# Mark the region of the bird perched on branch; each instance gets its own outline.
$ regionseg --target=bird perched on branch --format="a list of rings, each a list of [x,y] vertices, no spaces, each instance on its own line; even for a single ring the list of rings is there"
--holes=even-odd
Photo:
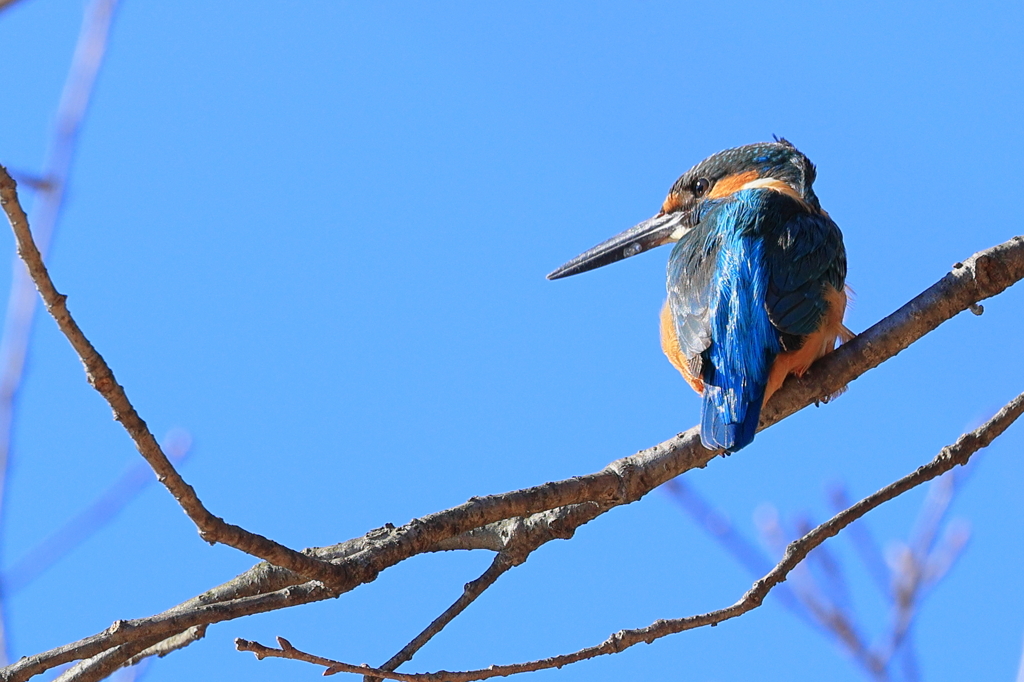
[[[846,258],[841,231],[820,205],[812,187],[816,172],[811,161],[785,139],[724,150],[699,163],[676,180],[657,215],[585,252],[548,275],[553,280],[591,270],[675,241],[668,265],[667,300],[661,314],[661,338],[664,354],[702,398],[701,439],[706,448],[735,452],[752,442],[763,405],[790,374],[802,375],[814,361],[835,348],[838,339],[849,340],[854,335],[842,324],[848,297],[845,290]]]

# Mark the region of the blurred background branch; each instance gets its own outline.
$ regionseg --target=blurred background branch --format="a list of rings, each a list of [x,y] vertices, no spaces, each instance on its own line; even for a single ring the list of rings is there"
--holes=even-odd
[[[864,519],[852,524],[846,534],[865,570],[889,604],[891,615],[887,628],[869,646],[854,611],[859,597],[851,592],[844,564],[827,545],[818,547],[790,574],[791,590],[785,584],[777,590],[782,606],[838,644],[871,680],[891,680],[894,676],[893,662],[901,659],[900,676],[908,682],[922,679],[911,637],[912,624],[928,591],[943,578],[962,553],[970,534],[969,525],[961,520],[945,521],[951,504],[976,462],[972,460],[967,466],[950,471],[931,482],[907,542],[893,542],[885,553],[877,543]],[[671,499],[753,576],[761,575],[770,560],[709,501],[702,497],[691,484],[678,478],[664,487]],[[808,533],[816,525],[807,513],[796,516],[793,532],[786,532],[776,505],[763,503],[753,514],[762,543],[776,556],[782,556],[789,542]],[[834,514],[853,504],[843,483],[829,485],[825,494]]]
[[[156,480],[151,469],[145,461],[134,460],[121,475],[89,505],[23,555],[4,572],[2,582],[4,594],[10,595],[22,589],[87,538],[107,524],[148,486]],[[191,437],[186,431],[176,430],[164,437],[163,447],[169,458],[177,466],[188,456],[191,446]]]
[[[37,192],[32,211],[33,229],[38,247],[45,257],[55,234],[70,176],[78,140],[107,47],[111,27],[117,6],[117,0],[93,0],[86,6],[75,50],[58,106],[53,131],[40,174],[23,174],[26,185]],[[5,526],[5,510],[17,400],[24,378],[26,359],[32,333],[33,322],[38,305],[38,295],[22,261],[15,255],[12,264],[12,280],[0,345],[0,532]],[[10,659],[4,603],[5,594],[0,591],[0,653],[5,663]],[[14,0],[0,0],[0,11],[12,5]],[[0,541],[0,558],[3,545]]]

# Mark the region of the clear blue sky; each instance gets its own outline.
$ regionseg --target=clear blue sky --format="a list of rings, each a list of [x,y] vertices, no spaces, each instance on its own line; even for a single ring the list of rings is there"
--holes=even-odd
[[[487,494],[592,471],[696,424],[699,402],[659,352],[657,331],[667,249],[566,281],[547,282],[543,275],[579,252],[653,214],[677,175],[718,149],[785,135],[818,163],[817,194],[845,234],[855,300],[846,324],[860,332],[938,279],[957,261],[1021,232],[1024,8],[1020,3],[341,3],[151,3],[123,0],[84,135],[51,263],[57,287],[157,435],[179,426],[193,433],[196,448],[182,472],[215,514],[295,547],[329,544]],[[1021,286],[987,303],[984,316],[962,315],[856,383],[834,404],[806,411],[760,435],[752,446],[686,478],[752,536],[754,509],[772,502],[784,516],[825,516],[824,485],[842,479],[860,497],[917,467],[1024,388]],[[615,630],[728,605],[749,586],[752,578],[658,491],[541,550],[506,577],[414,660],[408,670],[459,669],[545,656],[596,643]],[[154,485],[111,524],[6,604],[16,655],[31,654],[99,631],[118,618],[146,617],[230,578],[254,562],[231,549],[205,546],[167,493]],[[952,512],[974,529],[965,555],[921,611],[916,637],[924,680],[1013,679],[1024,635],[1024,428],[1019,424],[982,456]],[[349,661],[382,663],[451,602],[491,556],[446,554],[416,558],[336,601],[211,627],[205,640],[153,665],[146,679],[315,679],[315,668],[233,652],[231,639],[289,637],[297,646]],[[93,498],[138,456],[49,318],[39,318],[19,417],[2,555],[8,564]],[[677,636],[535,679],[860,680],[861,675],[832,643],[809,630],[772,599],[740,621]],[[81,17],[81,1],[23,0],[0,16],[0,163],[25,171],[39,168]],[[879,632],[887,613],[842,536],[831,545],[852,570],[858,614],[869,633]],[[924,493],[919,490],[867,518],[880,541],[905,537]],[[0,230],[0,250],[12,252],[10,233]]]

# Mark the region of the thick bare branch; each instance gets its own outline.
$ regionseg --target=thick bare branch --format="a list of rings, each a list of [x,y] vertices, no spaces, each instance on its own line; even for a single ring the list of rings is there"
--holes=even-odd
[[[109,649],[93,657],[82,661],[63,672],[53,682],[97,682],[108,677],[120,668],[135,665],[152,656],[162,657],[189,645],[205,636],[207,624],[191,627],[169,638],[152,637],[136,639],[120,646]]]
[[[789,545],[782,560],[767,574],[759,580],[733,605],[716,611],[684,618],[657,621],[646,628],[619,631],[599,645],[571,653],[519,664],[492,666],[486,669],[458,672],[440,671],[432,673],[408,674],[339,662],[302,652],[283,639],[278,638],[281,649],[275,649],[253,642],[236,639],[236,649],[254,652],[258,658],[279,657],[305,661],[326,667],[324,675],[347,672],[408,682],[467,682],[560,667],[598,656],[616,653],[640,643],[650,643],[665,636],[705,626],[717,624],[744,614],[758,607],[773,588],[785,580],[789,573],[815,548],[853,522],[884,503],[960,465],[966,464],[974,453],[987,446],[1024,413],[1024,393],[1020,393],[979,429],[963,435],[953,444],[942,449],[932,461],[837,514]]]
[[[123,664],[125,666],[135,665],[145,659],[154,656],[161,658],[187,646],[205,637],[207,627],[205,624],[190,628],[179,634],[163,640],[141,652]]]

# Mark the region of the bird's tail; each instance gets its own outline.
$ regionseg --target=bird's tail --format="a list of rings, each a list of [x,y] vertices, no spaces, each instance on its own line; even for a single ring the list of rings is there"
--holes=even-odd
[[[736,452],[752,442],[758,425],[763,399],[764,389],[745,390],[705,384],[703,395],[701,430],[701,439],[704,446],[709,449],[723,449],[729,453]]]

